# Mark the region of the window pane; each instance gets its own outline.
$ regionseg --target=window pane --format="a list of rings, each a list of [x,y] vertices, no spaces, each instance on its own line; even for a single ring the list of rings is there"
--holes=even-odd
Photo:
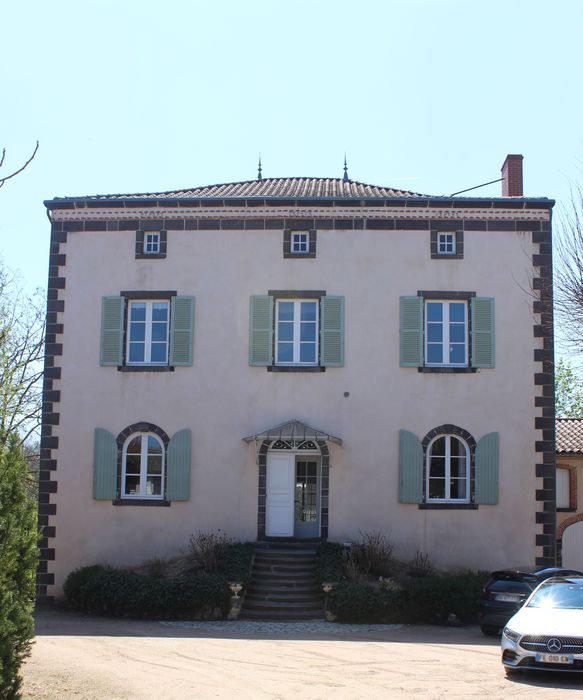
[[[300,362],[315,362],[316,358],[316,348],[315,343],[302,343],[300,346]]]
[[[465,324],[456,323],[452,323],[449,330],[450,332],[450,341],[456,343],[465,343]]]
[[[427,362],[431,364],[436,363],[443,363],[443,349],[442,345],[432,344],[428,344],[427,349]]]
[[[135,436],[129,443],[127,449],[127,453],[140,454],[141,452],[141,436]]]
[[[146,305],[142,303],[132,303],[130,309],[130,315],[131,321],[145,321],[146,317]]]
[[[160,475],[162,472],[162,456],[148,456],[148,475]]]
[[[168,305],[164,303],[154,303],[152,311],[152,321],[166,321],[168,316]]]
[[[456,437],[450,436],[450,453],[452,457],[462,456],[465,458],[466,453],[464,444],[458,439]]]
[[[301,302],[301,321],[316,321],[316,302]]]
[[[294,315],[293,311],[294,307],[293,302],[280,302],[278,305],[278,319],[281,321],[293,321]]]
[[[151,347],[151,362],[162,363],[166,362],[166,343],[153,343]]]
[[[443,309],[441,303],[428,303],[426,308],[428,321],[443,321]]]
[[[129,358],[129,362],[144,362],[144,344],[135,343],[131,343],[130,346]]]
[[[430,478],[440,478],[445,477],[445,457],[433,457],[430,461]]]
[[[152,328],[152,341],[165,341],[167,337],[167,324],[158,322],[157,323],[153,323]]]
[[[152,477],[148,477],[146,485],[146,496],[158,496],[162,494],[161,485],[161,477],[154,476]]]
[[[148,438],[148,454],[158,454],[156,455],[162,454],[162,448],[161,444],[157,439],[150,435]]]
[[[125,482],[125,494],[130,495],[139,495],[139,490],[140,476],[127,476]]]
[[[132,454],[128,454],[126,457],[126,474],[131,475],[135,475],[140,473],[140,455]]]
[[[427,323],[427,338],[428,342],[443,342],[443,325],[436,323]]]
[[[445,456],[445,444],[446,440],[445,436],[437,438],[432,444],[431,449],[431,456]]]
[[[452,479],[450,482],[450,499],[466,499],[466,481],[461,479]]]
[[[449,306],[449,317],[450,321],[457,322],[463,322],[465,319],[465,303],[451,303]]]
[[[278,340],[283,341],[293,341],[293,323],[283,322],[278,323]]]
[[[454,345],[450,345],[450,357],[449,361],[453,364],[465,364],[465,345],[461,344],[456,344]]]
[[[293,345],[290,343],[283,343],[279,342],[278,345],[278,362],[283,362],[287,363],[293,361]]]
[[[465,479],[466,475],[466,462],[465,458],[459,458],[452,458],[450,465],[450,474],[452,478],[458,478]]]
[[[433,479],[433,478],[429,480],[429,499],[441,499],[445,498],[445,479]]]
[[[316,337],[316,323],[311,323],[306,322],[301,324],[300,331],[300,341],[315,341]]]
[[[137,322],[132,322],[130,326],[130,341],[145,341],[145,327],[146,329],[145,323]]]

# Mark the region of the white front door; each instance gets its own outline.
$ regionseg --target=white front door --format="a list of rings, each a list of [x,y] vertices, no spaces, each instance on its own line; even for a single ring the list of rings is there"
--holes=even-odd
[[[294,533],[294,495],[295,473],[295,455],[289,454],[268,454],[267,460],[266,491],[266,535],[277,537],[292,537]]]

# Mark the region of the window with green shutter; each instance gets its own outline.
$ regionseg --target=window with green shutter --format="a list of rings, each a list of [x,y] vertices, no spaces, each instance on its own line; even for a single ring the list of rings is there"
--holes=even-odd
[[[477,443],[475,457],[475,502],[479,504],[490,505],[494,505],[498,504],[499,479],[499,434],[495,431],[482,437]]]
[[[404,367],[417,367],[426,372],[474,372],[479,368],[491,368],[495,367],[494,330],[494,298],[475,297],[475,292],[441,292],[421,291],[415,296],[400,296],[400,365]]]
[[[249,343],[249,364],[253,366],[265,366],[272,371],[322,371],[326,367],[342,367],[344,363],[344,297],[318,292],[273,291],[266,295],[253,295],[250,300]]]
[[[100,363],[104,366],[116,366],[125,371],[154,370],[177,366],[192,366],[193,351],[195,299],[191,296],[180,296],[173,292],[123,292],[118,296],[107,296],[102,299],[101,337],[100,348]]]

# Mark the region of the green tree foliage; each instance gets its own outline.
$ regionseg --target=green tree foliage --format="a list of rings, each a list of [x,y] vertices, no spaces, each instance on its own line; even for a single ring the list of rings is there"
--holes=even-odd
[[[559,359],[555,367],[555,404],[556,416],[560,418],[583,418],[583,384],[569,363],[563,359]]]
[[[22,681],[19,672],[21,664],[29,653],[33,634],[33,619],[32,615],[35,591],[35,576],[37,556],[37,532],[36,505],[31,497],[27,483],[30,478],[18,435],[13,433],[8,439],[0,440],[0,699],[5,700],[19,697],[19,691]]]

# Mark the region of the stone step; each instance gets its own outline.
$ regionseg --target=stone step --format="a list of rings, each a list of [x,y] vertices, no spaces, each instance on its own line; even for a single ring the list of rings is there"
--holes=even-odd
[[[262,572],[258,576],[253,573],[251,583],[258,581],[263,582],[282,582],[286,581],[302,583],[309,583],[314,584],[315,580],[313,575],[311,572],[303,574],[293,575],[293,576],[288,572],[270,571],[272,572]]]
[[[265,601],[257,600],[249,601],[249,604],[245,607],[249,610],[293,610],[320,610],[323,606],[323,601],[317,599],[313,599],[307,602],[303,601],[291,601],[287,600],[277,601],[269,600]]]
[[[245,610],[241,610],[240,619],[263,621],[282,622],[302,621],[313,620],[323,620],[324,616],[323,612],[315,613],[310,612],[304,613],[297,612],[291,613],[284,613],[248,612]]]
[[[287,601],[298,602],[304,601],[309,602],[321,601],[321,596],[313,592],[296,592],[276,593],[272,591],[266,592],[248,592],[246,595],[245,600],[249,602],[261,601],[265,602],[269,601],[278,602],[283,602]]]
[[[322,588],[316,584],[309,583],[303,584],[299,584],[292,582],[287,582],[280,584],[275,584],[256,582],[252,582],[248,587],[248,594],[252,594],[265,595],[271,593],[279,595],[292,594],[307,594],[322,595]]]
[[[255,562],[253,570],[254,573],[263,574],[261,573],[276,571],[284,573],[288,573],[291,575],[307,573],[313,575],[314,569],[313,564],[312,566],[301,563],[297,564],[283,563],[279,562],[261,563]]]
[[[304,563],[312,565],[314,564],[316,560],[315,555],[308,555],[301,553],[292,555],[286,552],[280,552],[282,553],[265,551],[266,552],[256,552],[254,560],[257,563],[274,562],[278,562],[296,564]]]

